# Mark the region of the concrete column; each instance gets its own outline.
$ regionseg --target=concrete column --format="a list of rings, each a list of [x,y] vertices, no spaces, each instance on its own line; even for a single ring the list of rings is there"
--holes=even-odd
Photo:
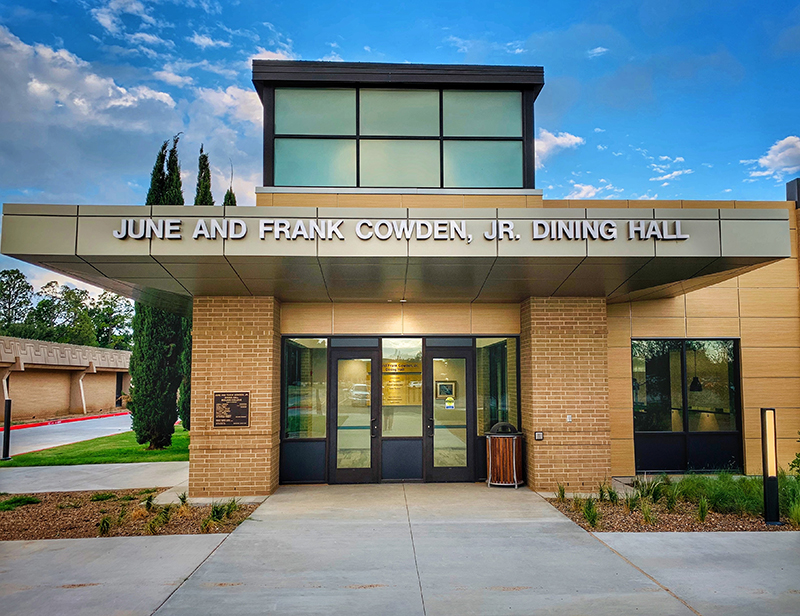
[[[521,303],[521,363],[522,421],[527,443],[527,481],[531,489],[554,491],[558,482],[567,485],[567,491],[584,492],[594,491],[601,481],[610,481],[610,422],[608,398],[607,314],[605,298],[530,298]],[[535,431],[543,431],[544,439],[540,441],[533,440]]]
[[[280,303],[272,297],[195,297],[193,309],[192,386],[189,496],[194,497],[227,497],[269,495],[277,488],[279,475],[280,391]],[[250,419],[248,427],[213,427],[213,392],[250,392]]]

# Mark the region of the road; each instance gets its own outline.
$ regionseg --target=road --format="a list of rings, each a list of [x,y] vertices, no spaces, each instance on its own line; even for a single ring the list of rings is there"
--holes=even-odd
[[[20,454],[115,434],[131,430],[131,415],[122,415],[74,422],[11,430],[10,453],[12,457]]]

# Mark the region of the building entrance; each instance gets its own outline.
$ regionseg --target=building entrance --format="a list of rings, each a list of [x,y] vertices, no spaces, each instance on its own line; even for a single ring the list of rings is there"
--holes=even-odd
[[[287,483],[365,483],[387,481],[416,481],[443,482],[474,481],[484,476],[483,453],[485,431],[498,421],[517,422],[516,343],[514,338],[432,337],[423,338],[389,337],[347,337],[315,338],[285,338],[282,368],[283,389],[282,398],[281,482]],[[515,377],[509,386],[509,374]]]

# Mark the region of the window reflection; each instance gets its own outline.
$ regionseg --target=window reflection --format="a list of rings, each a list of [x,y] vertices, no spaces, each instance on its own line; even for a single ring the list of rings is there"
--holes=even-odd
[[[688,426],[690,431],[736,431],[734,365],[734,344],[732,340],[716,340],[714,341],[687,341],[687,364]]]
[[[518,427],[517,374],[516,338],[477,338],[476,343],[476,369],[478,428],[478,435],[486,434],[497,422],[508,422]]]
[[[285,395],[285,437],[290,439],[299,438],[324,438],[326,434],[327,366],[327,339],[287,339],[285,345],[285,358],[283,368]]]

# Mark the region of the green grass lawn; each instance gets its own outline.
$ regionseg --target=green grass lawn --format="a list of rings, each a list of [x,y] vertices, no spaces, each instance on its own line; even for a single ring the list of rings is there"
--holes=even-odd
[[[145,445],[138,445],[132,431],[38,451],[14,456],[11,461],[0,462],[0,468],[8,467],[96,464],[144,462],[189,461],[189,432],[177,426],[170,446],[162,450],[148,451]]]

